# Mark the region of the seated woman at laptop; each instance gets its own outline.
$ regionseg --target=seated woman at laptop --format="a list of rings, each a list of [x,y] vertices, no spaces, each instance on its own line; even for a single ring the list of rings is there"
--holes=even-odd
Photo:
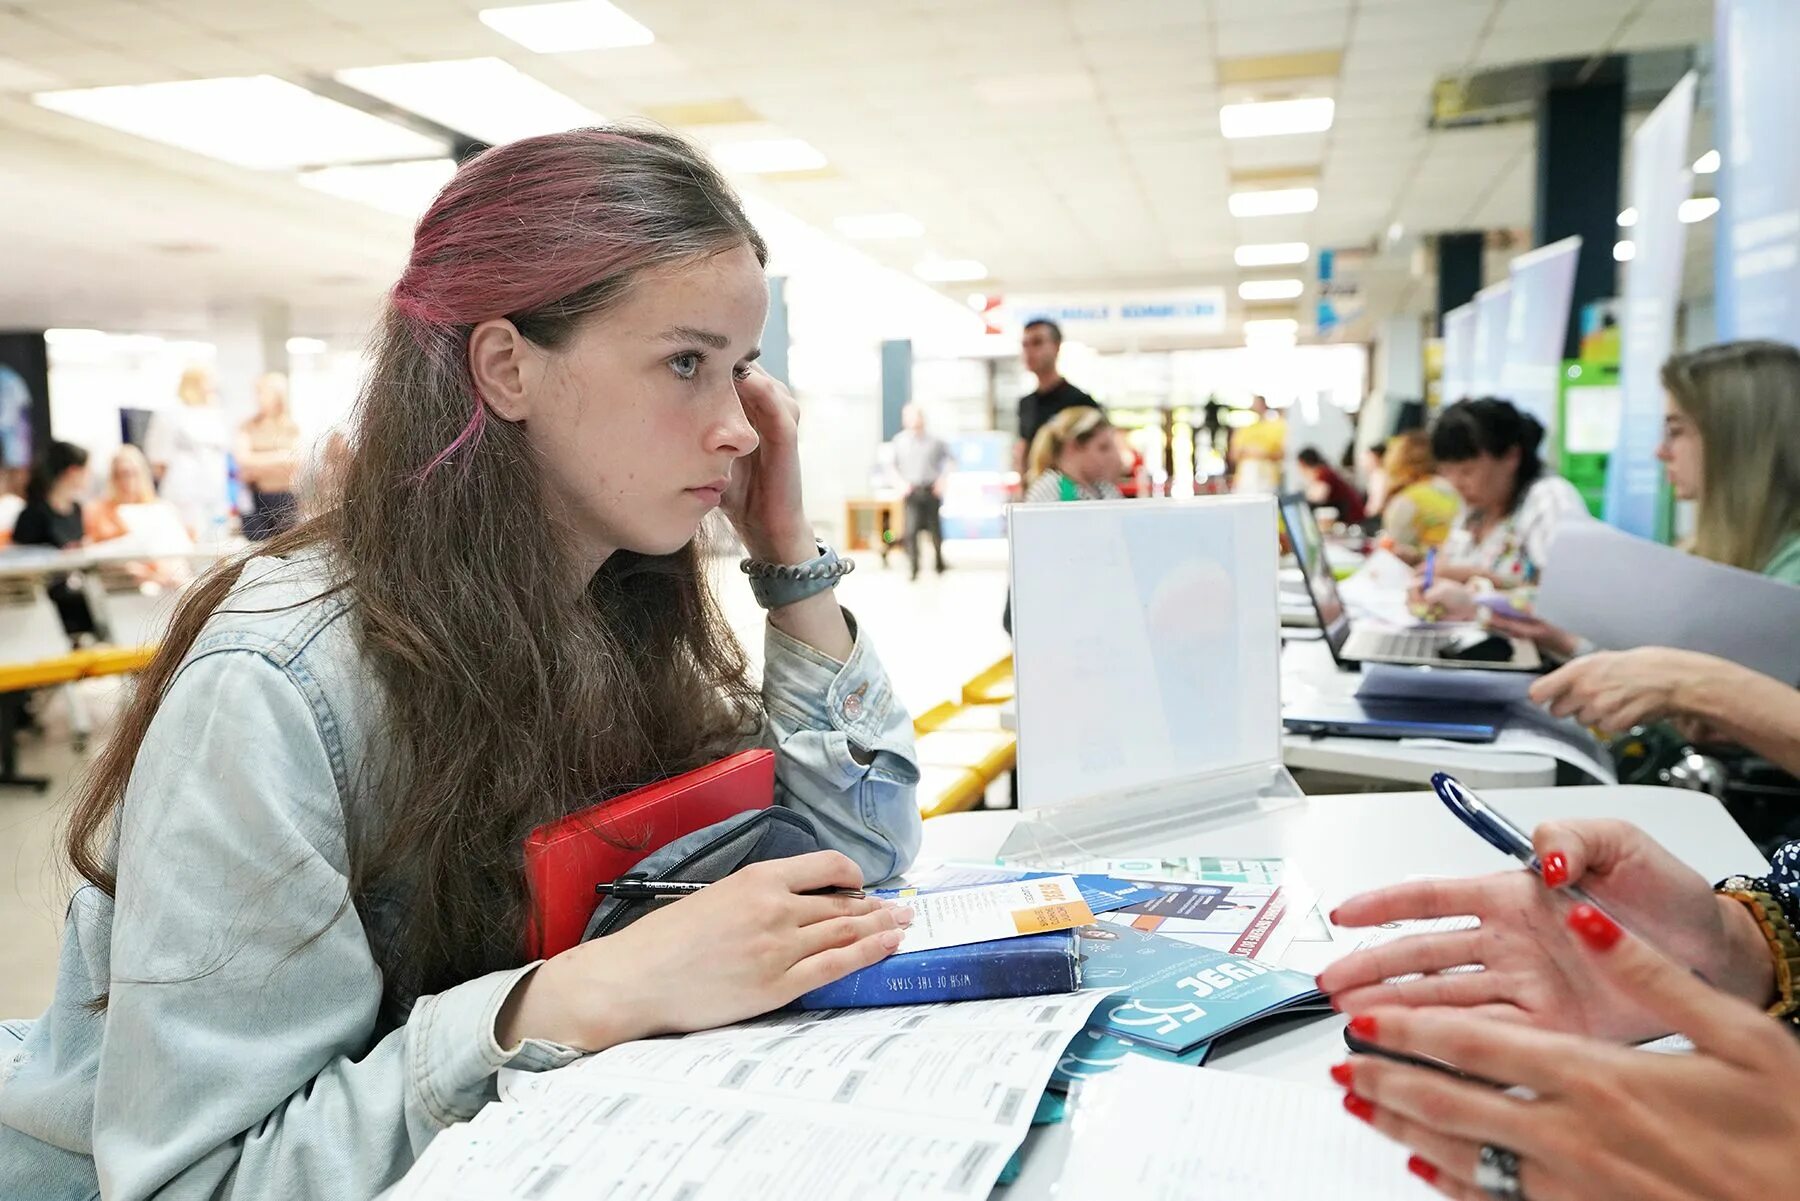
[[[1696,502],[1695,532],[1688,549],[1704,558],[1800,586],[1800,350],[1778,342],[1746,341],[1720,344],[1670,358],[1661,372],[1666,394],[1664,437],[1656,452],[1678,500]],[[1579,630],[1563,631],[1540,621],[1496,618],[1492,627],[1511,636],[1531,638],[1548,652],[1567,656],[1579,648]]]
[[[467,158],[417,224],[407,266],[387,297],[330,510],[220,566],[185,592],[156,657],[74,802],[65,849],[83,884],[70,901],[54,1001],[36,1022],[0,1022],[0,1197],[374,1197],[396,1182],[438,1133],[494,1100],[499,1069],[544,1070],[623,1041],[720,1025],[768,1011],[893,952],[908,914],[872,898],[812,894],[898,874],[920,845],[911,724],[868,640],[834,598],[844,565],[817,542],[804,512],[795,399],[755,363],[767,311],[766,248],[723,176],[692,146],[668,132],[612,126],[519,139]],[[539,961],[527,954],[524,841],[536,827],[748,746],[775,752],[774,802],[810,820],[826,850],[751,865],[620,930]],[[732,524],[747,553],[748,586],[768,614],[760,682],[720,611],[698,534],[715,511]]]
[[[1409,565],[1419,565],[1429,550],[1440,548],[1448,538],[1464,506],[1457,491],[1437,473],[1429,436],[1424,431],[1414,430],[1389,438],[1382,463],[1388,494],[1380,512],[1384,546]]]
[[[1116,482],[1122,464],[1114,429],[1102,410],[1083,406],[1063,410],[1036,434],[1029,452],[1023,500],[1028,503],[1122,498]]]

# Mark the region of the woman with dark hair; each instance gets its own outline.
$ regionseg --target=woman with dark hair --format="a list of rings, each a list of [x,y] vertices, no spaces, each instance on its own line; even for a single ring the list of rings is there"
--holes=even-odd
[[[1347,525],[1354,525],[1363,521],[1367,514],[1363,496],[1344,476],[1328,463],[1316,446],[1306,446],[1298,452],[1296,459],[1300,472],[1305,479],[1304,492],[1309,503],[1315,507],[1329,507],[1337,511],[1339,521]]]
[[[694,148],[668,133],[587,129],[506,143],[466,161],[417,224],[410,260],[389,297],[330,509],[193,584],[73,811],[67,851],[85,884],[71,901],[55,1001],[37,1022],[0,1024],[0,1197],[152,1197],[375,1196],[397,1180],[437,1132],[493,1099],[498,1069],[542,1070],[630,1039],[710,1027],[766,1012],[894,951],[906,910],[816,891],[890,876],[907,867],[919,842],[910,725],[867,641],[832,598],[841,564],[815,541],[802,510],[794,399],[754,363],[768,303],[764,246],[726,182]],[[831,850],[750,866],[625,928],[537,963],[528,959],[522,842],[536,826],[754,744],[777,751],[777,802],[807,815]],[[715,509],[727,515],[750,555],[746,570],[770,616],[760,694],[710,592],[696,534]]]
[[[25,504],[15,520],[11,534],[14,545],[74,549],[81,546],[85,537],[82,497],[89,488],[88,452],[77,444],[53,440],[34,467],[26,485]],[[95,633],[96,626],[78,575],[66,574],[49,577],[45,590],[56,608],[65,631],[73,641]]]
[[[1539,453],[1545,430],[1536,419],[1504,400],[1489,398],[1459,402],[1444,411],[1431,431],[1431,449],[1440,474],[1457,490],[1466,505],[1437,559],[1437,577],[1459,583],[1482,577],[1503,588],[1535,580],[1542,567],[1554,528],[1566,519],[1587,515],[1584,502],[1572,483],[1546,473]]]

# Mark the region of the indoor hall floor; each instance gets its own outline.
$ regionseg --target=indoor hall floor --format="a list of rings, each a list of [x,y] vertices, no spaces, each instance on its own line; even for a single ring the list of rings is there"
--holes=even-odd
[[[858,555],[858,568],[841,583],[839,593],[886,664],[899,697],[914,714],[958,694],[964,681],[1011,651],[999,621],[1007,587],[1005,542],[949,543],[945,556],[952,570],[938,577],[927,568],[917,583],[909,583],[905,553],[894,551],[885,570],[875,554]],[[39,700],[46,734],[22,740],[20,771],[52,778],[52,790],[41,796],[18,789],[0,789],[0,1019],[36,1017],[50,999],[69,879],[57,845],[69,787],[88,762],[70,749],[65,706],[53,694]],[[718,575],[725,612],[756,663],[760,663],[763,620],[733,562],[720,561]],[[110,715],[123,693],[116,681],[90,681],[82,686],[96,725],[96,743],[110,725]]]

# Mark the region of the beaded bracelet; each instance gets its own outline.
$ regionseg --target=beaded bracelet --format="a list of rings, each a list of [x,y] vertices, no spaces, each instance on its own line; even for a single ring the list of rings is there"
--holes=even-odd
[[[1774,962],[1778,997],[1768,1010],[1772,1017],[1791,1018],[1800,1012],[1800,996],[1796,996],[1796,985],[1800,980],[1800,940],[1779,901],[1773,894],[1767,881],[1735,876],[1723,881],[1716,891],[1745,905],[1753,915],[1768,942]]]

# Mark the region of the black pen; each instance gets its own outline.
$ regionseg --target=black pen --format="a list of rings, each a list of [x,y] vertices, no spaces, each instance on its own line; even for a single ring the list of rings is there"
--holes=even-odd
[[[693,882],[630,880],[623,880],[611,883],[601,883],[594,886],[597,894],[625,900],[646,900],[673,899],[694,894],[708,886],[710,882]],[[836,896],[863,898],[866,894],[862,889],[825,888],[806,892],[800,895],[817,896]]]

